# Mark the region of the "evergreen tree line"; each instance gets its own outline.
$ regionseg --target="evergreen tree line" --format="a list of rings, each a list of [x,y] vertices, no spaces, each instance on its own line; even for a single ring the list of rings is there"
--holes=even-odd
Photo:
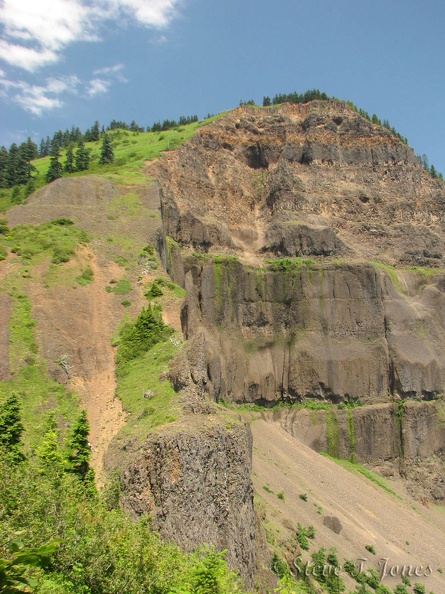
[[[65,163],[63,166],[59,160],[61,156],[61,147],[59,144],[57,139],[52,142],[50,153],[50,164],[45,177],[46,182],[49,183],[61,177],[65,171],[67,173],[72,173],[76,171],[85,171],[89,168],[90,154],[90,149],[86,149],[83,137],[80,137],[77,143],[76,152],[74,149],[74,144],[70,143],[66,149],[66,156]]]
[[[19,145],[13,143],[9,150],[4,146],[0,147],[0,188],[11,188],[17,185],[24,185],[29,182],[35,169],[31,162],[39,156],[38,147],[29,137],[26,141]]]
[[[325,93],[317,89],[313,89],[302,93],[295,92],[287,94],[276,94],[272,99],[268,96],[263,96],[263,107],[280,104],[285,102],[292,103],[305,103],[314,100],[324,100],[326,101],[335,99],[335,97],[330,97]],[[349,106],[361,116],[374,124],[379,125],[389,130],[395,136],[405,144],[408,145],[408,139],[400,134],[390,123],[387,119],[381,120],[375,113],[371,116],[363,109],[358,107],[353,103],[348,101]],[[442,173],[438,172],[434,165],[429,165],[428,157],[424,154],[422,155],[417,155],[420,163],[426,172],[430,173],[433,178],[442,180],[444,179]],[[256,105],[252,99],[248,101],[240,101],[240,105]]]
[[[329,100],[334,98],[328,96],[327,94],[317,89],[312,89],[302,93],[295,92],[287,94],[276,94],[271,100],[269,96],[263,97],[263,107],[289,102],[287,103],[305,103],[314,100]]]
[[[166,119],[162,122],[157,122],[145,129],[137,124],[134,120],[129,124],[122,121],[112,120],[106,128],[97,121],[83,134],[78,126],[64,132],[60,130],[56,131],[52,137],[48,136],[40,141],[39,147],[31,138],[19,145],[13,143],[8,150],[5,146],[0,147],[0,188],[12,188],[16,186],[29,185],[29,189],[24,192],[27,197],[34,189],[33,174],[36,170],[31,161],[35,159],[50,156],[52,160],[45,179],[48,183],[62,176],[64,172],[69,173],[88,170],[90,150],[85,148],[85,143],[103,140],[100,162],[102,164],[113,162],[114,158],[110,140],[107,136],[107,132],[120,129],[136,133],[165,131],[180,125],[186,125],[198,121],[198,116],[180,116],[179,121]],[[63,166],[59,161],[62,150],[66,151],[66,162]]]

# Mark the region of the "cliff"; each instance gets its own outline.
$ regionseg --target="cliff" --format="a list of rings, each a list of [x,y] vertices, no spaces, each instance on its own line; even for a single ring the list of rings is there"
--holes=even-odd
[[[445,192],[443,183],[424,172],[412,150],[387,130],[364,119],[343,102],[332,101],[263,109],[239,108],[208,127],[175,152],[148,166],[147,171],[159,179],[165,240],[159,243],[165,264],[173,278],[188,290],[182,316],[184,336],[204,335],[207,364],[206,391],[215,399],[272,404],[282,400],[294,402],[307,397],[326,398],[335,402],[359,398],[367,402],[386,401],[394,397],[431,399],[442,393],[445,379],[443,336],[445,331],[444,270],[445,228],[442,219]]]
[[[390,476],[402,476],[410,492],[418,499],[442,501],[445,496],[441,468],[444,452],[440,402],[445,381],[445,229],[442,215],[445,199],[444,183],[432,179],[422,168],[412,150],[389,131],[362,118],[345,103],[334,101],[266,108],[238,108],[205,128],[181,147],[146,165],[146,173],[158,181],[163,229],[157,244],[165,267],[175,281],[187,290],[180,317],[186,345],[170,369],[170,380],[180,395],[191,390],[199,400],[263,405],[302,404],[311,399],[349,407],[317,412],[283,410],[266,417],[315,450],[361,461]],[[189,417],[180,424],[158,430],[134,455],[123,479],[125,505],[135,513],[150,510],[159,530],[190,548],[205,540],[228,548],[230,561],[250,580],[258,560],[255,549],[255,525],[250,486],[250,428],[231,430],[220,425],[199,427]],[[195,521],[194,509],[199,509],[199,521]]]

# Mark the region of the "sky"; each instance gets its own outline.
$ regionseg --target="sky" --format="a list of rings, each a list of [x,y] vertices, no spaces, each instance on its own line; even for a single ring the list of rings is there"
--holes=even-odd
[[[388,120],[409,142],[417,154],[426,154],[438,170],[445,173],[445,76],[445,4],[443,0],[222,0],[0,0],[0,145],[21,142],[30,136],[37,142],[58,130],[79,126],[83,132],[97,120],[105,126],[113,119],[136,123],[145,127],[163,119],[178,119],[180,115],[196,115],[202,117],[238,106],[240,101],[253,99],[261,105],[264,96],[316,88],[338,98],[352,101],[367,112]]]

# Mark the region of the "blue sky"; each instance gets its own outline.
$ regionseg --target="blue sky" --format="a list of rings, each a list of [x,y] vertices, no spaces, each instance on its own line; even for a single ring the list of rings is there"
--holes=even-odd
[[[0,0],[0,144],[10,145],[31,135],[37,142],[43,136],[75,125],[84,130],[97,119],[106,126],[112,119],[136,122],[145,127],[155,121],[196,114],[200,117],[235,107],[243,100],[253,99],[261,104],[263,96],[317,88],[331,95],[350,100],[370,113],[389,120],[419,154],[426,153],[438,170],[445,173],[445,34],[445,2],[440,0],[278,0],[274,2],[257,0]]]

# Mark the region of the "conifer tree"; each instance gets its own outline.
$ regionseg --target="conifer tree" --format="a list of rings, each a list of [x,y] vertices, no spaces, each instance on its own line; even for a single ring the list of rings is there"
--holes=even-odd
[[[101,152],[101,156],[99,162],[101,164],[105,164],[114,162],[114,154],[113,150],[109,136],[106,134],[104,134]]]
[[[73,473],[84,479],[91,474],[89,464],[90,454],[89,441],[88,443],[89,426],[85,410],[82,410],[80,416],[74,426],[70,437],[67,442],[70,452],[68,462],[69,470]]]
[[[82,138],[79,138],[78,146],[75,157],[75,167],[77,171],[84,171],[88,169],[89,165],[89,155],[90,151],[86,148],[84,142]]]
[[[59,436],[60,432],[58,428],[54,413],[50,413],[46,425],[46,430],[36,450],[38,457],[44,462],[63,469],[65,465],[65,460],[60,447],[59,440]]]
[[[53,141],[52,146],[50,164],[49,168],[46,174],[46,182],[49,183],[57,179],[62,177],[63,173],[63,165],[59,162],[60,154],[60,149],[58,143]]]
[[[66,151],[66,159],[64,167],[64,171],[68,173],[72,173],[75,171],[74,160],[73,147],[72,143],[70,143]]]
[[[100,126],[98,121],[96,120],[92,128],[91,127],[90,135],[91,141],[95,141],[99,140],[100,136]]]
[[[0,406],[0,449],[15,463],[25,459],[21,450],[21,438],[24,428],[21,421],[19,400],[16,394],[12,393]]]

